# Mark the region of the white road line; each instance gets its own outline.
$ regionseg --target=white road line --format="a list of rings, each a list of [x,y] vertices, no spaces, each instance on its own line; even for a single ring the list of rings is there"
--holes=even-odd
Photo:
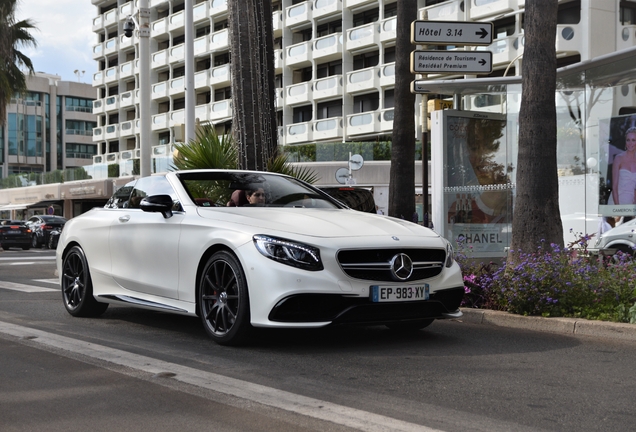
[[[35,256],[30,256],[28,257],[2,257],[1,256],[0,261],[16,261],[27,260],[31,261],[50,260],[55,260],[56,256],[49,256],[39,257]]]
[[[8,282],[4,281],[0,281],[0,288],[30,293],[41,292],[47,292],[58,291],[58,289],[41,287],[37,286]]]
[[[38,282],[54,284],[59,284],[59,279],[55,278],[51,279],[40,279],[34,280],[32,281]]]
[[[191,385],[215,391],[258,403],[368,432],[395,431],[442,432],[438,430],[376,414],[331,403],[256,384],[147,357],[34,329],[0,321],[0,332],[20,338],[26,338],[33,342],[123,366],[151,374],[168,373],[176,374],[172,379]]]
[[[32,261],[30,262],[18,262],[10,263],[9,265],[13,266],[20,265],[32,265],[36,263]]]

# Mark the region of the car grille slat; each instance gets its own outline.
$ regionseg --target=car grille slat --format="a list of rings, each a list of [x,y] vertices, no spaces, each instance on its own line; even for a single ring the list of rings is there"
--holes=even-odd
[[[438,275],[442,271],[446,255],[445,250],[439,249],[403,249],[378,249],[366,250],[362,249],[352,250],[342,250],[338,252],[337,257],[339,263],[343,271],[351,277],[358,279],[384,282],[395,281],[392,276],[390,266],[391,259],[397,254],[404,253],[410,257],[413,263],[413,272],[410,278],[405,282],[431,278]]]

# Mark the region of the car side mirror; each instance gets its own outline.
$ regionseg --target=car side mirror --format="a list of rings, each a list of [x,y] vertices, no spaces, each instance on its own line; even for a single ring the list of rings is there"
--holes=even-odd
[[[165,219],[172,217],[173,200],[170,195],[154,195],[152,196],[144,197],[140,203],[140,207],[142,211],[147,212],[161,212]]]

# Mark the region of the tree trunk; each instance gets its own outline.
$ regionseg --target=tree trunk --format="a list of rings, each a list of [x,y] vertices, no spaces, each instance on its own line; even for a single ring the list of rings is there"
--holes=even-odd
[[[229,10],[229,30],[230,40],[233,116],[232,132],[239,149],[239,165],[241,169],[265,170],[269,159],[277,153],[277,134],[276,113],[274,105],[275,95],[275,78],[273,36],[272,5],[271,0],[230,0],[228,4]]]
[[[524,26],[525,34],[525,47],[522,68],[522,96],[519,117],[519,133],[518,168],[516,178],[516,199],[514,207],[511,248],[514,256],[520,252],[530,253],[537,251],[538,246],[544,246],[543,251],[552,243],[563,246],[563,231],[559,207],[556,148],[556,114],[555,101],[556,79],[556,55],[555,46],[558,0],[534,0],[526,3]]]
[[[396,46],[395,85],[394,96],[395,103],[393,125],[388,212],[390,216],[401,217],[410,221],[415,210],[414,198],[415,188],[415,96],[410,90],[410,84],[414,77],[410,70],[410,54],[415,48],[411,43],[411,22],[417,18],[417,0],[400,0],[397,5]],[[427,190],[426,184],[423,190]]]

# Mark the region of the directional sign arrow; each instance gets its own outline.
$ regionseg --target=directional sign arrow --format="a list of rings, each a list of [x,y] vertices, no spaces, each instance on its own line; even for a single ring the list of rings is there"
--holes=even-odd
[[[485,59],[482,59],[479,61],[479,65],[480,63],[483,67],[487,62]]]
[[[494,27],[492,23],[476,22],[446,21],[426,21],[418,20],[411,23],[411,39],[412,43],[417,44],[447,45],[463,46],[470,45],[488,45],[492,43]]]
[[[416,50],[411,53],[411,73],[443,73],[466,74],[488,74],[492,72],[492,51],[426,51]]]

